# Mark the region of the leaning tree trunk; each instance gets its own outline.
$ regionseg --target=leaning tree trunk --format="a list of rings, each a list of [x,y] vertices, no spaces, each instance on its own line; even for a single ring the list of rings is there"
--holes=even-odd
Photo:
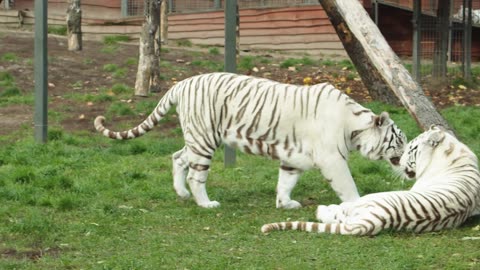
[[[386,41],[358,0],[319,0],[327,14],[346,50],[359,73],[372,98],[389,103],[401,103],[405,107],[422,129],[427,129],[433,124],[439,124],[452,131],[444,118],[440,115],[431,102],[425,95],[419,84],[413,79]]]
[[[80,6],[80,0],[69,0],[69,5],[67,9],[67,19],[66,17],[67,25],[68,46],[68,50],[73,51],[77,51],[82,49],[82,37],[81,26],[82,12]]]
[[[140,96],[147,96],[152,91],[157,93],[160,89],[160,67],[159,63],[160,55],[160,49],[161,43],[160,38],[156,38],[160,21],[160,10],[161,0],[144,0],[145,14],[145,20],[142,26],[142,31],[140,36],[139,55],[139,59],[138,68],[135,85],[135,95]]]

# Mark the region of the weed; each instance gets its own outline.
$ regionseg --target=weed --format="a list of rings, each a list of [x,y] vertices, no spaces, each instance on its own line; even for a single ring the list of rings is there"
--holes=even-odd
[[[112,116],[114,115],[119,116],[134,115],[134,113],[132,109],[128,104],[121,102],[115,102],[111,104],[107,110],[107,114],[108,116]]]
[[[345,59],[341,61],[340,60],[339,65],[343,68],[341,69],[351,70],[355,70],[355,66],[353,64],[350,60]]]
[[[124,84],[116,84],[111,87],[111,91],[115,94],[118,95],[122,94],[131,93],[133,92],[133,89]]]
[[[127,58],[127,61],[126,59],[125,64],[130,66],[134,66],[138,65],[138,58],[130,57],[131,58]]]
[[[330,67],[335,65],[335,61],[328,59],[324,60],[322,60],[321,63],[322,66]]]
[[[300,59],[294,58],[289,58],[283,61],[280,65],[281,68],[287,68],[289,67],[302,65],[306,66],[310,66],[315,64],[315,62],[311,59],[307,57],[304,57]]]
[[[238,68],[239,70],[243,70],[245,71],[250,70],[255,67],[254,58],[253,56],[244,56],[239,58],[241,59],[240,60],[238,64]]]
[[[222,71],[223,69],[223,63],[221,64],[211,60],[195,60],[190,63],[194,66],[196,66],[203,67],[211,71]]]
[[[118,46],[116,45],[107,45],[105,46],[101,49],[101,51],[102,53],[111,54],[115,53],[118,49]]]
[[[176,41],[177,46],[182,47],[192,47],[193,45],[191,41],[187,39],[180,39]]]
[[[14,62],[18,61],[18,56],[16,54],[12,53],[6,53],[4,54],[0,57],[1,62],[2,61]]]
[[[212,48],[211,48],[208,50],[209,54],[214,55],[219,55],[220,53],[219,49],[215,47],[214,47]]]
[[[5,87],[4,91],[0,92],[0,98],[10,97],[17,96],[21,96],[21,91],[15,86],[9,86]]]
[[[106,64],[103,66],[103,70],[109,72],[114,72],[118,70],[120,68],[115,64]]]
[[[106,45],[115,45],[119,43],[120,42],[126,42],[130,41],[130,37],[126,35],[113,35],[109,36],[105,36],[103,39],[103,44]]]
[[[53,26],[48,26],[48,30],[47,30],[49,34],[54,34],[64,36],[68,35],[67,34],[67,28],[66,26],[58,25],[51,25]]]
[[[84,58],[84,61],[83,61],[85,65],[90,65],[94,63],[94,60],[89,58]]]

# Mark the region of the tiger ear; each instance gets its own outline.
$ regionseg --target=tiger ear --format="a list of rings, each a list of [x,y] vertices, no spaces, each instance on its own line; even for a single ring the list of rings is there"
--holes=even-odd
[[[379,127],[389,123],[390,122],[390,118],[388,113],[384,111],[379,116],[375,116],[374,120],[375,126]]]
[[[427,142],[430,146],[435,147],[439,145],[445,138],[445,132],[439,129],[434,129],[434,131],[429,134],[427,138]]]

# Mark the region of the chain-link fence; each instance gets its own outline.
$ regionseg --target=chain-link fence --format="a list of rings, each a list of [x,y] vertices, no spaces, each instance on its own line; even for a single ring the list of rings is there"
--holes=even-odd
[[[466,22],[463,18],[468,10],[463,7],[465,0],[452,0],[449,5],[439,6],[441,1],[437,0],[424,0],[421,5],[418,25],[419,49],[417,56],[413,51],[414,64],[419,60],[419,74],[421,78],[445,76],[451,76],[455,77],[462,76],[464,72],[464,59],[467,47],[466,40]],[[413,11],[414,0],[378,0],[378,2]],[[473,27],[480,27],[480,1],[473,0],[472,13],[472,19]],[[441,19],[445,14],[450,17],[446,20]],[[419,59],[415,61],[415,56]],[[442,10],[446,8],[450,10]]]
[[[169,8],[169,12],[174,13],[197,12],[201,12],[214,10],[223,9],[224,7],[225,0],[168,0]],[[245,8],[271,8],[295,6],[313,5],[317,5],[319,4],[318,0],[237,0],[240,9]]]

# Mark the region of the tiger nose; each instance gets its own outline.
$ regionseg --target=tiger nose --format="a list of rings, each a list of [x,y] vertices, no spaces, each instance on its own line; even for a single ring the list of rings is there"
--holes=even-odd
[[[416,175],[414,171],[410,171],[406,169],[405,170],[405,171],[408,177],[410,178],[414,178]]]

